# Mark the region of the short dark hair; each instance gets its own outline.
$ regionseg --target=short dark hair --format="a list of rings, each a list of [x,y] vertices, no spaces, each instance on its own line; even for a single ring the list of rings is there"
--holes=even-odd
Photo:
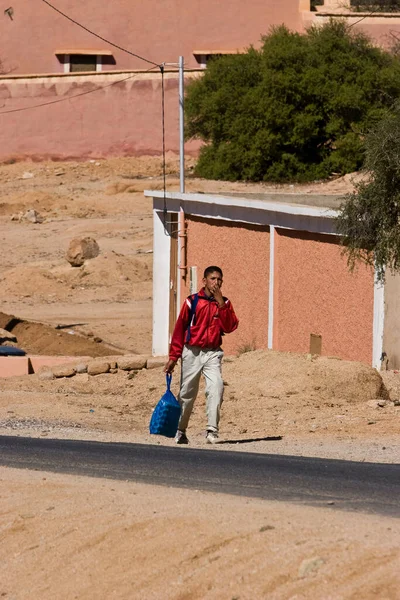
[[[214,272],[219,272],[221,276],[221,280],[223,277],[223,273],[221,268],[217,266],[209,266],[204,271],[204,273],[203,277],[205,278],[209,275]]]

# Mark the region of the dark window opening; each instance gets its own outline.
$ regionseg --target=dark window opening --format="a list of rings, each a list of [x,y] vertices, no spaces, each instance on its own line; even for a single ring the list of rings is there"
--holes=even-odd
[[[310,9],[311,11],[315,11],[318,9],[315,7],[319,6],[323,6],[324,4],[324,0],[311,0],[310,3]]]
[[[97,59],[97,55],[70,55],[70,72],[81,72],[96,71]]]

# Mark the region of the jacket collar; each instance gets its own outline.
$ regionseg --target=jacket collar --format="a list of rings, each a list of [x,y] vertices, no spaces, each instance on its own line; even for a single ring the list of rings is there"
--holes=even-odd
[[[208,301],[215,301],[215,300],[214,296],[210,296],[210,297],[206,295],[204,287],[203,289],[202,287],[198,293],[198,295],[199,297]]]

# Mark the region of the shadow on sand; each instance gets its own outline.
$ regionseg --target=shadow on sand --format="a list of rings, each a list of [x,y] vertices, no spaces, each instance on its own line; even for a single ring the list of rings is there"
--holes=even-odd
[[[270,436],[266,437],[251,438],[241,439],[233,439],[217,441],[218,445],[227,444],[242,444],[263,441],[279,441],[283,439],[283,437],[281,436]]]

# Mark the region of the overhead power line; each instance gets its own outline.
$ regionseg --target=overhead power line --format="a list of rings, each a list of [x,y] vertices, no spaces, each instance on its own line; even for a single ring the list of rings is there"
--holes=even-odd
[[[53,5],[47,0],[41,0],[48,6],[71,22],[83,29],[92,35],[100,39],[110,45],[122,51],[143,61],[158,67],[161,65],[143,57],[120,46],[112,42],[91,30],[69,16]]]
[[[377,7],[367,14],[362,16],[361,18],[354,22],[349,25],[348,24],[348,29],[358,24],[363,21],[363,20],[372,16],[379,10],[380,6],[378,5]]]
[[[0,110],[0,115],[5,114],[20,112],[59,103],[64,102],[96,92],[119,84],[137,77],[143,73],[136,73],[124,78],[102,86],[99,86],[94,89],[83,92],[69,96],[64,98],[60,98],[55,100],[34,105],[1,111]],[[152,67],[143,74],[148,73],[157,67]]]

